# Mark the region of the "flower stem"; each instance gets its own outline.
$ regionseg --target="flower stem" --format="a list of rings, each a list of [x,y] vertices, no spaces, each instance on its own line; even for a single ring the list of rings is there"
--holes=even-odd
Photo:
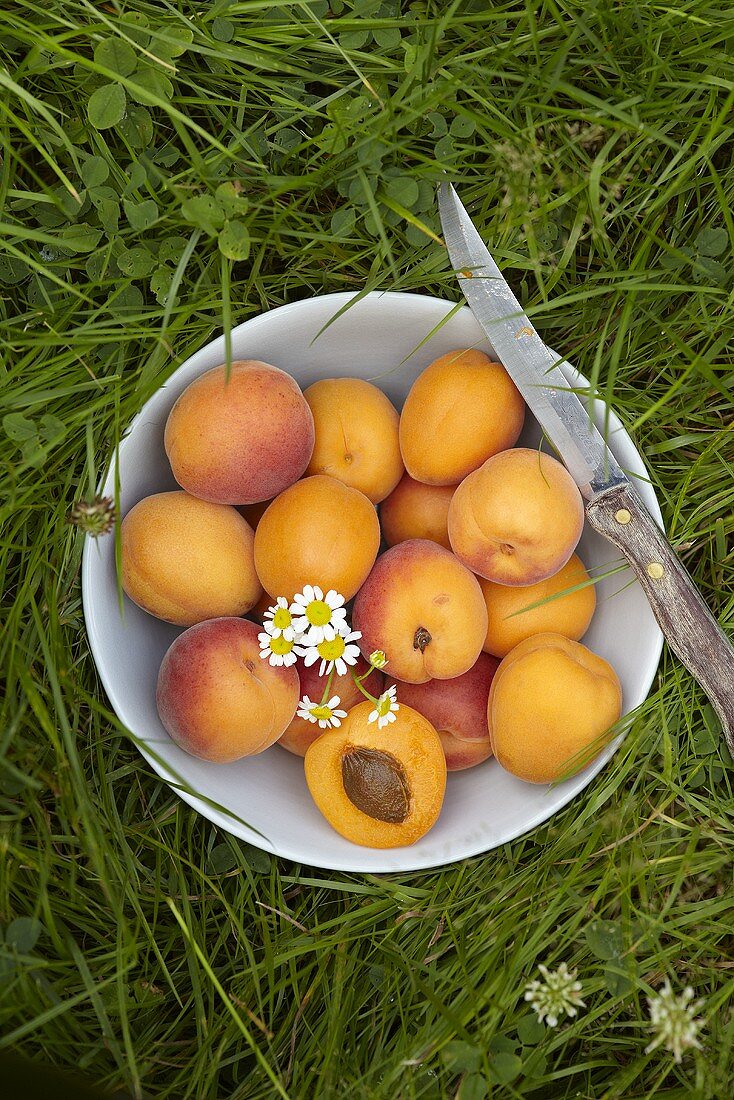
[[[349,668],[353,679],[360,692],[371,702],[376,705],[378,701],[377,698],[367,691],[362,682],[369,674],[373,670],[372,666],[367,673],[362,676],[357,676],[353,669]]]
[[[335,670],[333,666],[330,672],[329,672],[324,690],[321,701],[322,706],[327,703],[330,696],[330,692]]]

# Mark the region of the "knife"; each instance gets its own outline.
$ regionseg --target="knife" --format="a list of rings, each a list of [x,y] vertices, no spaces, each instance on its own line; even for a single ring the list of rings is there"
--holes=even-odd
[[[451,184],[441,183],[438,194],[439,210],[447,249],[465,299],[503,365],[582,492],[588,523],[622,551],[638,578],[668,644],[704,690],[720,720],[729,751],[734,755],[734,649],[702,598],[700,592],[592,422],[589,413],[568,384],[556,356],[541,340],[501,273]]]

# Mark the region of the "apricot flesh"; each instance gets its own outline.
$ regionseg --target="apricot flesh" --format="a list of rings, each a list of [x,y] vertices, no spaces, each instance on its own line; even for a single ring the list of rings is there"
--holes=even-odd
[[[433,485],[456,485],[492,455],[515,444],[523,425],[525,406],[522,397],[502,365],[475,349],[459,349],[442,356],[429,365],[414,382],[404,404],[400,421],[400,446],[406,469],[415,480]]]
[[[317,724],[299,717],[296,713],[286,730],[278,741],[278,745],[296,755],[303,757],[309,747],[325,730]],[[296,666],[300,681],[300,699],[307,695],[311,701],[321,702],[327,678],[319,676],[319,661],[307,667],[299,660]],[[340,701],[337,709],[349,711],[352,707],[363,701],[365,697],[356,685],[349,671],[345,676],[334,676],[328,697],[338,696]],[[364,680],[364,687],[374,696],[379,696],[383,689],[383,677],[380,671],[376,670]],[[361,656],[353,667],[355,675],[362,676],[367,672],[368,664]]]
[[[459,559],[476,574],[503,585],[531,585],[550,577],[566,564],[580,539],[584,522],[584,509],[581,493],[563,464],[543,452],[522,447],[496,454],[467,477],[456,490],[449,509],[448,528],[452,549]]]
[[[263,588],[270,593],[291,599],[308,584],[320,586],[325,592],[333,588],[348,600],[356,593],[368,575],[377,555],[380,539],[379,524],[374,506],[364,494],[329,476],[315,475],[304,479],[287,489],[276,498],[262,516],[255,533],[254,552],[256,569]]]
[[[551,577],[532,585],[520,587],[512,587],[479,578],[488,613],[488,627],[484,650],[498,657],[504,657],[519,642],[535,634],[549,632],[559,633],[573,640],[579,640],[589,627],[596,605],[594,586],[580,558],[574,553],[567,563]],[[546,598],[550,601],[537,607],[530,606]]]
[[[315,429],[315,444],[306,474],[327,474],[362,492],[374,503],[382,501],[395,487],[404,471],[398,437],[399,415],[387,396],[377,387],[361,379],[345,377],[318,380],[303,392],[313,416]]]
[[[411,684],[392,681],[396,685],[399,705],[406,704],[421,713],[436,729],[444,749],[448,771],[464,770],[486,760],[492,753],[487,722],[487,705],[491,683],[499,663],[497,659],[485,653],[481,653],[473,667],[460,676],[445,680],[431,680],[421,684]]]
[[[254,537],[251,527],[233,507],[204,501],[180,490],[151,495],[138,502],[124,517],[121,527],[122,564],[122,588],[133,601],[150,614],[178,625],[187,626],[213,617],[244,614],[257,602],[262,590],[254,567]]]
[[[381,503],[380,518],[383,535],[389,547],[412,538],[429,539],[450,550],[451,548],[448,536],[448,516],[449,506],[454,493],[454,486],[441,486],[427,485],[416,481],[406,472],[390,495]]]
[[[232,363],[229,378],[224,365],[209,370],[194,380],[178,398],[169,415],[164,432],[164,445],[176,481],[189,492],[204,499],[224,504],[245,505],[272,498],[301,477],[309,463],[314,443],[313,417],[302,392],[292,376],[272,365],[256,360],[240,360]]]
[[[410,683],[423,683],[431,679],[449,679],[467,672],[477,660],[486,636],[487,610],[477,579],[449,551],[428,540],[413,539],[400,543],[381,555],[356,597],[352,618],[353,628],[363,633],[359,645],[366,656],[378,648],[387,654],[391,676]]]
[[[524,639],[501,662],[491,685],[488,704],[488,725],[493,753],[502,767],[519,778],[532,783],[549,783],[576,773],[588,764],[607,743],[607,733],[621,715],[622,693],[617,675],[607,662],[581,644],[556,633],[543,633]]]
[[[200,623],[183,632],[172,644],[163,659],[158,678],[156,700],[161,722],[175,742],[191,755],[213,762],[226,763],[261,752],[278,739],[291,720],[299,699],[299,679],[294,667],[272,666],[260,657],[257,625],[241,618],[223,617]]]
[[[368,721],[374,705],[367,701],[352,708],[340,728],[327,731],[307,748],[304,765],[307,784],[317,807],[332,827],[349,841],[364,846],[384,849],[410,845],[428,832],[440,815],[446,784],[446,761],[438,734],[424,717],[408,706],[401,706],[393,723],[381,729]]]

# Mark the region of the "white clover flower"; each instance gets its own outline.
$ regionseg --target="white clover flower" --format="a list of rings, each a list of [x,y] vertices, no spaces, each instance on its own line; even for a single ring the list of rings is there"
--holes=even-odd
[[[369,663],[373,668],[380,669],[384,668],[388,662],[386,655],[383,650],[374,650],[369,657]]]
[[[342,719],[348,715],[346,711],[337,709],[340,702],[340,696],[334,696],[326,703],[312,702],[306,694],[298,705],[297,716],[312,723],[318,723],[320,728],[340,727]]]
[[[276,636],[266,630],[258,634],[258,639],[260,647],[260,658],[269,661],[270,665],[287,667],[295,663],[300,652],[296,647],[294,639],[286,637],[284,633],[280,633]]]
[[[276,603],[267,609],[263,617],[263,624],[265,631],[273,637],[282,636],[290,640],[297,640],[297,632],[294,626],[287,599],[281,596],[277,598]]]
[[[703,1025],[703,1020],[695,1018],[696,1012],[700,1010],[705,1002],[701,999],[693,1001],[695,994],[693,988],[688,985],[678,997],[674,994],[667,978],[660,990],[647,1000],[650,1016],[650,1024],[655,1036],[653,1040],[645,1049],[646,1054],[662,1045],[674,1055],[675,1062],[680,1063],[685,1051],[692,1048],[701,1049],[701,1044],[698,1038],[698,1033]]]
[[[321,658],[321,663],[319,671],[320,676],[327,674],[334,668],[339,676],[345,675],[347,671],[347,666],[355,664],[360,656],[360,651],[358,646],[352,643],[361,638],[361,632],[350,631],[346,633],[339,632],[331,625],[326,625],[324,629],[323,640],[316,644],[310,644],[307,634],[302,640],[303,646],[301,652],[304,658],[304,664],[308,667]]]
[[[397,688],[393,685],[384,692],[377,700],[375,709],[368,715],[368,723],[376,722],[379,729],[384,727],[391,723],[396,721],[396,715],[400,708],[397,699]]]
[[[556,1027],[564,1012],[570,1017],[576,1016],[578,1007],[585,1007],[585,1003],[580,996],[582,988],[581,982],[576,980],[577,970],[569,970],[565,962],[561,962],[556,971],[551,971],[541,963],[538,968],[544,981],[534,980],[525,985],[524,999],[531,1004],[540,1022],[545,1020],[549,1027]]]
[[[290,608],[294,628],[297,633],[304,635],[304,639],[308,644],[315,645],[323,641],[328,627],[333,627],[336,632],[345,632],[347,628],[345,602],[344,597],[331,588],[325,595],[319,586],[306,585],[301,593],[296,594]]]

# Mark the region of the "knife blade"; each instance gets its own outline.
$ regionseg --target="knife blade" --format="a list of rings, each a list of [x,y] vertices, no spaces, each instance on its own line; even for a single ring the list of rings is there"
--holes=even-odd
[[[439,186],[439,207],[446,245],[464,296],[510,376],[587,500],[608,488],[628,481],[591,419],[589,413],[564,376],[558,359],[543,342],[498,268],[451,184],[444,183]]]
[[[507,283],[450,182],[439,185],[438,202],[446,246],[460,286],[468,304],[503,365],[586,498],[586,516],[591,526],[616,545],[623,553],[636,574],[669,645],[706,692],[722,724],[722,731],[730,751],[734,755],[734,650],[689,575],[592,422],[588,411],[569,385],[558,360],[541,339]]]

